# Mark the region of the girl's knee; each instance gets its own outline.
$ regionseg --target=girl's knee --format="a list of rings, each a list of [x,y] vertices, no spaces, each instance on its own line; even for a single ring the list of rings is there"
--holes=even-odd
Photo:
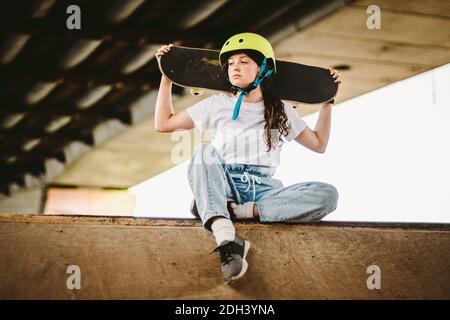
[[[308,217],[310,222],[316,222],[320,221],[337,208],[337,206],[339,195],[337,189],[333,186],[329,184],[322,184],[322,191],[318,203],[318,207],[315,212]]]
[[[338,190],[333,185],[329,184],[327,184],[327,195],[329,200],[334,203],[337,203],[339,196]]]
[[[323,202],[324,210],[328,213],[329,213],[335,210],[337,206],[339,195],[338,190],[332,185],[327,183],[323,183],[323,193],[322,198],[323,196]]]
[[[328,183],[322,182],[311,182],[314,186],[315,192],[317,196],[318,205],[320,206],[320,211],[327,214],[336,209],[339,196],[337,189],[332,185]]]

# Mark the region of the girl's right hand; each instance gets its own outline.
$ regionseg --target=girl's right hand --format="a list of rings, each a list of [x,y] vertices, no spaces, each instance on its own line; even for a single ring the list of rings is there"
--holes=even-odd
[[[165,45],[159,48],[156,53],[155,56],[157,60],[158,64],[160,64],[161,57],[167,52],[170,51],[170,48],[175,45],[171,44],[168,44],[170,45]]]

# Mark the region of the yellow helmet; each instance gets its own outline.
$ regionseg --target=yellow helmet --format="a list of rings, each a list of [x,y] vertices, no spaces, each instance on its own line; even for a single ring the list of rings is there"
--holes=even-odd
[[[272,47],[269,41],[265,38],[257,34],[253,33],[241,33],[232,36],[225,42],[220,51],[219,58],[221,65],[225,64],[227,58],[234,52],[244,50],[253,50],[258,52],[262,54],[268,61],[272,60],[272,63],[274,68],[274,72],[276,72],[276,62],[274,52]]]

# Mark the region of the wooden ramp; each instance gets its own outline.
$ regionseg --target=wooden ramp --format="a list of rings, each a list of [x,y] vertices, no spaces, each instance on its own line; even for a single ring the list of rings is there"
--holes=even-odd
[[[450,299],[450,225],[398,224],[351,224],[324,222],[319,224],[270,224],[244,223],[236,224],[238,234],[250,240],[252,245],[248,258],[249,270],[244,278],[232,285],[227,285],[222,282],[218,254],[209,255],[215,246],[212,236],[202,228],[199,222],[190,220],[159,220],[142,218],[88,217],[0,214],[0,299],[336,299],[406,299],[439,298]],[[80,267],[80,289],[67,289],[67,279],[72,275],[67,273],[67,268],[72,265]],[[380,267],[381,289],[368,289],[367,280],[373,275],[366,270],[371,264]]]

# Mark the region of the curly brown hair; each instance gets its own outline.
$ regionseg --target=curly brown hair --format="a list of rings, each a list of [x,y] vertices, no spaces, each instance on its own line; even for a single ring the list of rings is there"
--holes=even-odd
[[[285,112],[284,105],[280,98],[274,96],[271,89],[274,81],[273,77],[268,77],[260,84],[263,96],[264,103],[265,133],[264,137],[265,137],[268,148],[267,153],[272,149],[272,143],[275,143],[275,148],[280,140],[281,135],[287,135],[289,131],[290,127],[288,123],[288,118]],[[272,133],[276,133],[273,138]]]
[[[284,108],[284,104],[279,97],[275,96],[272,89],[274,82],[274,74],[264,79],[260,85],[263,96],[265,125],[264,127],[265,131],[264,135],[268,149],[267,152],[276,148],[281,140],[281,135],[287,135],[289,131],[290,127],[288,123],[288,118]],[[250,50],[242,50],[241,52],[246,54],[260,66],[262,61],[261,56]],[[228,68],[228,62],[222,66],[222,69],[227,78]],[[232,89],[233,94],[237,95],[237,90]],[[270,60],[268,64],[269,68],[273,66]],[[239,52],[233,52],[234,55]],[[244,88],[242,89],[246,90],[249,88]]]

